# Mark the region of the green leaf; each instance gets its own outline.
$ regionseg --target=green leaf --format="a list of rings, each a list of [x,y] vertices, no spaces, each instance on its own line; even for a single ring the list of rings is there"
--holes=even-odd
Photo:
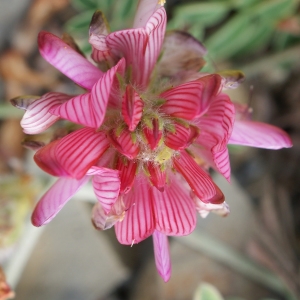
[[[240,56],[249,54],[254,53],[268,46],[274,33],[274,30],[270,23],[265,20],[258,20],[258,21],[252,24],[252,32],[253,33],[248,36],[248,41],[244,46],[240,48],[236,55]]]
[[[224,300],[224,299],[218,290],[212,285],[208,283],[202,283],[197,289],[195,294],[193,300]]]
[[[95,0],[72,0],[71,4],[77,9],[80,11],[86,10],[87,9],[91,9],[96,10],[97,6],[97,4]]]
[[[259,17],[266,19],[268,19],[277,20],[285,17],[293,13],[295,10],[298,4],[298,0],[263,0],[265,1],[261,1],[250,10],[250,13],[252,13]]]
[[[253,25],[251,16],[244,14],[239,14],[231,19],[208,39],[205,42],[209,54],[215,58],[213,59],[221,60],[232,56],[235,54],[249,42],[249,36],[253,35]]]
[[[230,2],[232,6],[233,7],[238,9],[242,9],[248,7],[249,7],[255,3],[256,3],[261,0],[230,0]]]
[[[94,10],[89,10],[79,14],[68,21],[65,26],[67,31],[73,33],[71,32],[75,32],[77,34],[80,32],[85,32],[88,36],[88,31],[90,22],[95,10],[93,9]]]
[[[184,20],[190,23],[192,23],[195,21],[203,25],[208,26],[218,23],[226,16],[228,12],[231,7],[226,3],[218,1],[216,2],[211,2],[191,3],[183,5],[178,6],[174,11],[173,22],[177,24],[177,19]]]

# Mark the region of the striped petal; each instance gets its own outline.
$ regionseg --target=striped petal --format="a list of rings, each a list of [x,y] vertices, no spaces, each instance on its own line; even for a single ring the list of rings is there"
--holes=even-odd
[[[90,167],[95,164],[109,146],[109,143],[104,132],[97,132],[93,129],[87,128],[83,128],[69,134],[59,140],[50,143],[36,152],[34,159],[38,166],[46,172],[55,176],[70,176],[79,179],[88,172],[92,175]]]
[[[182,150],[188,147],[197,137],[199,135],[199,131],[197,127],[190,125],[182,124],[178,122],[174,121],[174,130],[172,131],[167,131],[165,135],[164,142],[166,146],[172,149],[177,150]]]
[[[133,27],[134,28],[144,27],[147,23],[149,19],[157,9],[161,7],[157,0],[139,0],[138,4],[137,9],[134,20]]]
[[[135,178],[138,165],[138,163],[132,160],[129,160],[123,157],[119,157],[117,161],[116,168],[119,171],[121,183],[120,190],[120,194],[125,194],[129,192],[132,187]]]
[[[152,199],[151,188],[147,180],[144,176],[140,176],[136,178],[134,185],[130,191],[123,197],[124,201],[127,211],[123,221],[119,222],[115,225],[116,235],[120,243],[130,245],[140,242],[148,237],[153,233],[155,226]]]
[[[167,101],[161,106],[161,110],[165,113],[170,115],[173,117],[182,118],[187,120],[191,120],[204,114],[207,110],[213,97],[216,95],[219,90],[221,83],[221,79],[219,75],[213,74],[214,75],[209,75],[193,81],[182,84],[174,88],[171,88],[159,96]]]
[[[229,140],[229,144],[236,144],[245,146],[249,146],[268,149],[276,149],[287,148],[292,147],[292,142],[290,138],[286,132],[279,128],[275,126],[259,122],[249,121],[236,120],[233,129],[231,136]]]
[[[118,151],[125,156],[130,159],[134,159],[138,154],[140,150],[139,145],[135,138],[135,134],[130,132],[128,129],[123,129],[120,134],[115,130],[111,130],[109,136],[110,140],[112,144],[117,150]]]
[[[145,167],[147,170],[149,174],[149,179],[154,186],[161,192],[163,193],[166,182],[166,173],[162,168],[160,165],[152,163],[153,162],[147,162],[149,163],[145,163]]]
[[[200,200],[206,203],[213,201],[214,202],[219,200],[219,198],[216,199],[214,198],[217,192],[215,185],[210,177],[195,161],[191,156],[184,151],[182,151],[179,157],[173,160],[175,169],[183,176],[190,186],[192,190],[197,196]]]
[[[98,174],[93,176],[93,185],[94,191],[99,202],[102,206],[105,212],[109,213],[113,204],[114,204],[118,197],[120,189],[120,180],[118,171],[105,168],[99,168]]]
[[[153,239],[154,252],[155,258],[156,267],[159,274],[165,282],[168,282],[171,276],[171,263],[169,245],[168,241],[168,237],[164,234],[159,232],[160,231],[155,230],[152,235]]]
[[[58,162],[68,173],[72,177],[79,179],[85,175],[92,165],[95,165],[104,152],[109,146],[109,143],[104,132],[95,132],[95,130],[90,128],[83,128],[69,134],[60,140],[55,150]]]
[[[121,59],[116,66],[113,67],[106,72],[103,77],[99,79],[92,89],[91,94],[91,99],[95,116],[97,127],[100,127],[103,122],[105,115],[107,106],[110,96],[113,87],[117,80],[116,75],[117,71],[122,73],[125,65],[125,60]]]
[[[56,154],[57,145],[59,144],[60,140],[56,140],[52,142],[43,147],[36,152],[34,156],[34,159],[37,165],[44,171],[51,175],[56,176],[68,176],[68,172],[62,167],[58,160],[58,158]]]
[[[200,157],[204,158],[210,165],[218,171],[228,180],[230,179],[230,165],[227,147],[228,140],[232,132],[234,121],[234,107],[228,95],[220,94],[213,100],[206,114],[198,119],[197,124],[200,130],[200,134],[194,144],[197,147],[192,149],[193,153]]]
[[[113,32],[107,36],[106,40],[108,47],[117,54],[122,53],[126,61],[126,66],[132,68],[132,75],[131,82],[135,85],[142,89],[146,88],[152,71],[157,60],[163,40],[166,23],[166,14],[164,9],[160,7],[152,16],[149,20],[145,28],[140,28]]]
[[[74,50],[68,45],[56,36],[50,33],[44,31],[39,33],[38,40],[39,50],[44,59],[46,60],[61,72],[72,80],[77,84],[86,89],[90,90],[93,86],[103,74],[100,70],[81,55]]]
[[[163,131],[163,127],[162,124],[159,119],[154,117],[149,120],[144,119],[143,134],[144,138],[147,140],[148,144],[152,150],[156,149],[158,145],[159,145],[162,138]]]
[[[59,120],[59,116],[52,115],[49,111],[50,111],[52,107],[63,103],[69,100],[71,96],[60,93],[51,92],[44,95],[41,98],[34,101],[26,107],[26,111],[21,121],[21,125],[23,129],[26,134],[37,134],[42,132],[50,127],[54,123]]]
[[[97,128],[97,124],[95,119],[94,110],[91,101],[91,97],[90,92],[86,94],[82,94],[77,96],[62,104],[51,109],[51,113],[63,119],[65,119],[78,124],[93,128]]]
[[[37,204],[32,215],[31,221],[34,226],[41,226],[46,224],[50,222],[57,214],[72,196],[90,179],[87,175],[79,180],[67,177],[63,177],[59,178],[40,200]]]
[[[189,190],[185,188],[183,184],[173,175],[169,173],[169,177],[170,184],[165,186],[163,193],[154,188],[152,189],[154,206],[156,221],[156,230],[168,235],[172,235],[179,236],[190,234],[195,228],[196,224],[196,214],[195,205],[191,197],[190,198]]]
[[[143,102],[139,95],[136,92],[131,85],[127,85],[125,93],[123,98],[122,105],[122,115],[126,124],[127,124],[130,131],[134,131],[141,119],[143,110]]]

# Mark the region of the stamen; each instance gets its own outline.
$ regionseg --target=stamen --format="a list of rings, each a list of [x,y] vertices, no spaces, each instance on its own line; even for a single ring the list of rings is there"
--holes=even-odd
[[[159,0],[158,3],[159,4],[162,6],[164,6],[164,5],[166,2],[166,0]]]

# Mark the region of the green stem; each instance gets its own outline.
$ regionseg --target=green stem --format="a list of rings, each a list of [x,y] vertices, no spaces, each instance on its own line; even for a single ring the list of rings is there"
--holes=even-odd
[[[246,276],[254,281],[264,285],[273,290],[281,294],[286,296],[286,299],[291,300],[297,300],[297,298],[291,294],[291,293],[283,283],[272,273],[268,270],[252,261],[248,258],[233,249],[210,235],[209,235],[203,231],[198,230],[188,236],[177,239],[180,242],[194,249],[195,250],[200,251],[206,255],[224,264]]]

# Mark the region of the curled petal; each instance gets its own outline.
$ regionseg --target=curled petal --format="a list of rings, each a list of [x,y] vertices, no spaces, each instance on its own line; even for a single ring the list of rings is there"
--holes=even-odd
[[[147,179],[142,176],[138,176],[135,180],[134,186],[132,188],[127,194],[123,196],[125,205],[127,209],[126,214],[122,222],[118,222],[115,226],[116,234],[119,242],[122,244],[132,245],[133,244],[138,243],[143,240],[150,236],[153,232],[155,228],[154,216],[153,209],[151,189]]]
[[[177,171],[181,173],[186,180],[190,186],[192,190],[197,196],[202,201],[206,203],[211,202],[215,203],[219,203],[219,198],[215,198],[217,191],[215,185],[209,175],[199,166],[197,164],[193,158],[188,154],[184,151],[182,151],[179,158],[174,159],[174,166]]]
[[[59,119],[59,116],[56,116],[50,113],[51,107],[64,103],[69,100],[71,96],[60,93],[47,93],[40,98],[32,102],[26,107],[26,111],[21,121],[21,125],[23,129],[26,134],[37,134],[42,132],[48,128]]]
[[[119,173],[117,170],[113,170],[105,168],[98,168],[99,170],[98,174],[93,176],[93,185],[94,191],[99,202],[102,206],[105,212],[109,213],[113,204],[114,204],[118,197],[120,189],[120,182]]]
[[[109,48],[116,54],[122,53],[126,61],[127,68],[131,67],[132,73],[131,82],[135,85],[142,89],[146,89],[150,76],[158,57],[162,43],[166,24],[166,13],[164,9],[160,8],[153,14],[146,24],[145,28],[139,28],[114,32],[107,36],[106,41]]]
[[[92,165],[95,165],[98,160],[104,152],[109,147],[109,143],[104,132],[95,132],[95,130],[90,128],[83,128],[71,133],[64,137],[49,144],[41,149],[36,153],[34,158],[37,164],[45,171],[53,175],[65,175],[66,172],[71,177],[79,179],[85,175]]]
[[[161,110],[165,113],[170,115],[174,117],[182,118],[188,120],[192,120],[202,115],[206,112],[209,107],[211,101],[218,92],[220,88],[221,83],[221,79],[219,75],[213,74],[214,75],[209,75],[193,81],[182,84],[174,88],[169,89],[159,96],[167,101],[161,106]]]
[[[100,70],[81,55],[74,50],[68,45],[56,36],[50,33],[43,31],[39,33],[38,40],[39,50],[41,54],[44,58],[46,60],[61,72],[83,88],[90,90],[93,86],[103,74]]]
[[[91,97],[90,93],[86,93],[88,94],[83,94],[79,95],[60,105],[56,106],[51,109],[51,113],[55,115],[59,118],[65,119],[75,123],[79,124],[93,128],[97,128],[94,112],[91,101]]]
[[[196,215],[195,206],[193,201],[189,194],[189,191],[183,185],[176,176],[168,173],[170,184],[166,184],[163,192],[161,192],[155,188],[152,188],[154,206],[156,221],[156,230],[168,235],[180,236],[189,234],[195,229],[196,223]]]
[[[229,97],[224,94],[220,94],[213,100],[206,114],[198,119],[197,124],[200,130],[200,133],[194,144],[195,148],[191,148],[194,154],[205,159],[208,163],[218,171],[228,180],[230,179],[230,165],[227,147],[228,140],[232,132],[234,121],[234,107]]]
[[[192,125],[188,125],[179,123],[180,122],[175,122],[174,125],[174,132],[168,131],[166,132],[164,140],[165,145],[172,149],[177,150],[182,150],[186,148],[196,139],[199,134],[199,129],[196,127]]]
[[[133,27],[134,28],[144,27],[151,16],[157,9],[161,7],[161,5],[159,5],[157,0],[139,0],[138,4],[137,9],[134,20]]]
[[[149,173],[149,178],[152,184],[161,192],[163,193],[166,182],[166,171],[164,170],[162,170],[162,166],[159,166],[161,165],[150,162],[149,162],[144,165]]]
[[[59,178],[40,200],[37,204],[32,215],[32,224],[35,226],[41,226],[46,224],[50,222],[57,214],[71,197],[89,180],[89,176],[85,176],[79,180],[73,179],[75,178],[63,177]]]
[[[106,109],[110,96],[113,87],[117,80],[116,77],[116,73],[118,72],[122,73],[125,66],[125,60],[121,59],[118,64],[107,71],[103,77],[99,79],[92,89],[91,93],[93,106],[97,127],[100,127],[105,117]]]
[[[292,142],[289,136],[286,132],[279,128],[275,126],[259,122],[249,121],[236,120],[233,129],[232,134],[229,140],[229,144],[236,144],[245,146],[249,146],[268,149],[276,149],[287,148],[292,147]]]
[[[125,194],[129,192],[133,185],[137,170],[138,164],[138,163],[132,160],[129,160],[123,157],[119,157],[117,162],[116,169],[119,170],[121,184],[120,189],[120,194]]]
[[[171,276],[171,263],[169,245],[168,241],[168,237],[164,234],[159,232],[160,231],[155,230],[152,235],[153,239],[154,250],[156,267],[159,274],[165,282],[168,282]]]
[[[162,125],[159,120],[160,119],[154,118],[153,119],[146,122],[145,121],[145,126],[143,126],[143,133],[144,137],[147,141],[152,151],[153,150],[159,145],[162,137]]]
[[[123,129],[119,135],[115,129],[110,131],[109,137],[112,144],[117,150],[128,158],[130,159],[134,159],[138,154],[140,150],[139,145],[135,138],[135,134],[130,132],[128,129]]]
[[[34,158],[35,161],[38,166],[44,171],[51,175],[56,176],[66,176],[70,175],[68,173],[62,166],[59,162],[56,153],[57,145],[59,144],[60,140],[56,140],[41,148],[35,153]]]
[[[127,85],[125,94],[124,95],[122,105],[122,115],[130,131],[134,131],[141,119],[143,110],[143,102],[139,95],[136,92],[131,85]]]

